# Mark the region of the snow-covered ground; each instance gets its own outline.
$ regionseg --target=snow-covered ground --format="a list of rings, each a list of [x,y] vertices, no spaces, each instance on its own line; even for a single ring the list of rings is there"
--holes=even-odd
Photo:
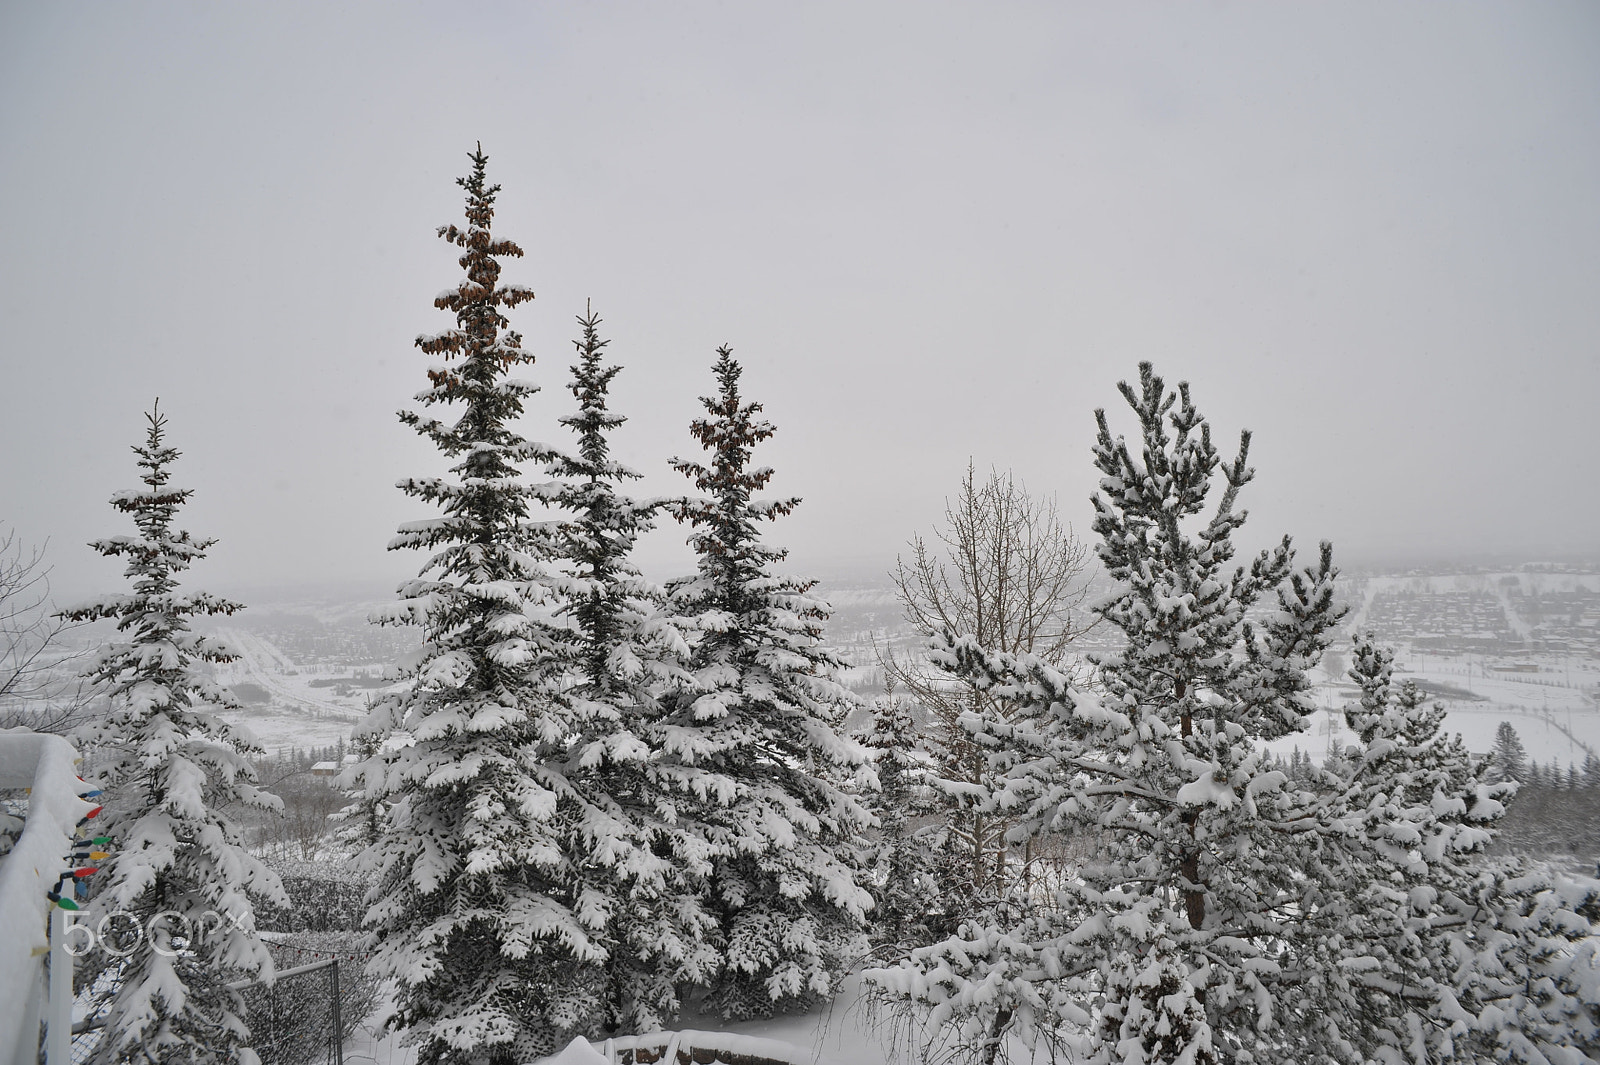
[[[1460,735],[1470,751],[1487,752],[1491,747],[1495,731],[1501,722],[1509,721],[1517,731],[1530,757],[1546,767],[1554,758],[1564,768],[1570,763],[1581,767],[1591,746],[1600,754],[1600,714],[1591,710],[1586,716],[1549,714],[1505,705],[1463,703],[1441,698],[1447,710],[1445,732]],[[1334,746],[1355,743],[1354,735],[1344,726],[1342,711],[1319,710],[1312,718],[1311,727],[1306,732],[1274,742],[1270,749],[1285,755],[1297,747],[1321,762]],[[1341,699],[1338,705],[1343,706],[1350,699]]]
[[[1501,657],[1479,654],[1447,654],[1399,641],[1397,662],[1400,678],[1414,677],[1446,704],[1448,730],[1461,733],[1470,749],[1487,751],[1500,721],[1511,721],[1532,758],[1547,766],[1551,760],[1581,764],[1590,748],[1600,752],[1600,658],[1544,653]],[[223,683],[252,685],[268,697],[250,704],[241,719],[269,749],[331,745],[349,734],[377,689],[338,690],[326,681],[350,671],[298,660],[251,626],[230,623],[220,632],[241,654],[241,660],[217,671]],[[1409,596],[1465,596],[1499,604],[1510,632],[1526,637],[1533,630],[1525,614],[1533,597],[1569,595],[1581,592],[1600,593],[1600,574],[1507,571],[1490,573],[1358,577],[1348,583],[1352,610],[1344,626],[1354,632],[1373,620],[1374,603]],[[882,679],[871,646],[905,640],[899,606],[887,581],[858,581],[822,585],[817,591],[832,602],[835,612],[828,636],[854,663],[845,679],[863,695],[870,695]],[[328,634],[372,633],[365,620],[376,603],[312,599],[254,605],[258,625],[274,617],[319,626]],[[1320,758],[1340,737],[1342,708],[1357,696],[1342,677],[1320,683],[1314,697],[1326,711],[1317,715],[1311,731],[1275,745],[1286,753],[1296,745]],[[1536,667],[1539,672],[1509,672],[1511,666]],[[1334,648],[1348,658],[1347,639]]]
[[[345,1065],[414,1065],[416,1058],[415,1048],[402,1046],[402,1036],[395,1033],[384,1033],[381,1029],[382,1019],[392,1007],[392,996],[380,1009],[361,1023],[351,1038],[344,1040],[342,1059]]]
[[[798,1065],[909,1065],[921,1059],[915,1047],[895,1045],[890,1027],[868,1014],[861,1001],[860,977],[851,975],[831,1004],[810,1013],[780,1016],[764,1020],[724,1023],[714,1017],[687,1015],[682,1019],[678,1029],[689,1033],[684,1041],[693,1046],[693,1031],[718,1033],[716,1045],[731,1050],[775,1056],[778,1049],[789,1048],[784,1057]],[[415,1050],[402,1046],[398,1035],[381,1036],[378,1032],[378,1014],[362,1025],[355,1036],[345,1042],[343,1058],[347,1065],[413,1065],[416,1059]]]
[[[861,1001],[860,976],[849,976],[840,992],[830,1005],[806,1014],[780,1016],[764,1020],[725,1023],[714,1017],[685,1017],[682,1027],[725,1032],[787,1043],[802,1050],[797,1062],[815,1062],[819,1065],[904,1065],[920,1060],[915,1048],[895,1047],[889,1027],[869,1015]]]
[[[1413,592],[1447,593],[1484,591],[1503,595],[1513,585],[1523,595],[1571,592],[1582,589],[1600,593],[1600,573],[1587,573],[1526,571],[1519,569],[1464,574],[1396,575],[1377,575],[1361,577],[1368,603],[1376,595],[1382,593]]]

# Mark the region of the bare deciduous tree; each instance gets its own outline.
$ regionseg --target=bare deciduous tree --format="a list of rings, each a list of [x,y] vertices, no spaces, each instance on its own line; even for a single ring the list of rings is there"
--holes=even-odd
[[[48,573],[42,548],[25,548],[12,528],[0,535],[0,727],[26,726],[37,731],[59,733],[71,730],[87,703],[87,690],[72,663],[85,652],[63,653],[58,638],[72,623],[51,612]]]
[[[935,530],[936,543],[915,535],[891,574],[906,620],[921,637],[943,632],[972,636],[987,650],[1030,653],[1062,666],[1071,644],[1088,626],[1079,624],[1094,567],[1090,550],[1061,519],[1052,498],[1036,498],[1009,472],[991,471],[982,483],[970,462],[957,495],[946,501],[944,524]],[[957,784],[981,784],[985,760],[959,722],[966,711],[1008,714],[1005,707],[925,661],[903,659],[886,650],[880,657],[887,681],[908,690],[938,723],[932,745],[941,776]],[[1011,876],[1005,822],[976,813],[961,799],[959,786],[947,793],[947,889],[972,898],[1002,890]]]
[[[1035,499],[1012,474],[992,471],[981,485],[970,462],[957,497],[946,502],[944,526],[934,532],[945,553],[918,534],[910,541],[911,559],[899,558],[893,576],[906,619],[921,633],[931,634],[945,630],[972,635],[987,649],[1031,654],[1059,664],[1072,640],[1081,633],[1076,620],[1087,594],[1092,561],[1091,552],[1060,519],[1053,499]]]

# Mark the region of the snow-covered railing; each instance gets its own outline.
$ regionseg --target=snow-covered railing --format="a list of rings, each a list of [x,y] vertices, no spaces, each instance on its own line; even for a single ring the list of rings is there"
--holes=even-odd
[[[815,1054],[779,1040],[722,1032],[685,1030],[612,1038],[597,1046],[579,1037],[558,1054],[545,1060],[544,1065],[668,1065],[814,1065]]]
[[[48,946],[47,927],[51,905],[46,895],[57,886],[77,823],[95,805],[78,797],[83,787],[74,769],[78,754],[67,740],[18,728],[0,730],[0,789],[30,789],[23,829],[12,849],[0,861],[0,1060],[21,1062],[36,1060],[42,1008],[45,1000],[44,963]]]

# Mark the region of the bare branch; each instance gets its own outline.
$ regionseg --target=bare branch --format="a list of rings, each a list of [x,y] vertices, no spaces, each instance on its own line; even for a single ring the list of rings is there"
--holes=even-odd
[[[13,528],[0,535],[0,727],[25,726],[41,732],[62,733],[73,727],[89,703],[90,692],[74,665],[88,650],[64,651],[58,638],[74,624],[51,611],[49,573],[42,547],[24,548]]]

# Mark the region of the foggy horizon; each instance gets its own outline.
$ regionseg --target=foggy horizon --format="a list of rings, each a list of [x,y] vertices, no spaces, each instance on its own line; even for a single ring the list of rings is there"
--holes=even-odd
[[[1012,471],[1089,541],[1095,408],[1126,434],[1133,422],[1115,387],[1148,358],[1169,384],[1186,379],[1224,457],[1253,431],[1242,549],[1292,534],[1306,562],[1325,538],[1346,570],[1458,560],[1600,559],[1600,454],[1593,427],[1600,377],[1600,10],[1585,4],[1155,8],[836,5],[781,8],[296,5],[10,8],[0,13],[0,182],[7,241],[0,255],[0,306],[11,381],[0,393],[0,524],[46,552],[59,602],[122,587],[121,568],[82,545],[133,528],[106,498],[137,483],[132,451],[156,395],[178,451],[173,483],[196,491],[177,525],[219,542],[184,583],[227,595],[345,585],[385,590],[419,570],[421,554],[384,550],[397,525],[431,515],[393,487],[402,476],[442,474],[448,463],[394,417],[427,382],[413,338],[452,324],[431,302],[461,274],[437,227],[461,221],[467,154],[480,141],[500,191],[493,232],[526,250],[502,275],[539,295],[508,316],[537,360],[522,434],[563,447],[576,316],[591,297],[616,364],[614,456],[642,473],[635,496],[691,492],[667,460],[701,454],[688,432],[722,343],[746,366],[741,389],[778,428],[754,459],[776,471],[768,493],[805,502],[763,532],[801,574],[885,571],[913,534],[930,534],[967,465]],[[654,577],[694,565],[670,518],[641,547],[639,564]]]

